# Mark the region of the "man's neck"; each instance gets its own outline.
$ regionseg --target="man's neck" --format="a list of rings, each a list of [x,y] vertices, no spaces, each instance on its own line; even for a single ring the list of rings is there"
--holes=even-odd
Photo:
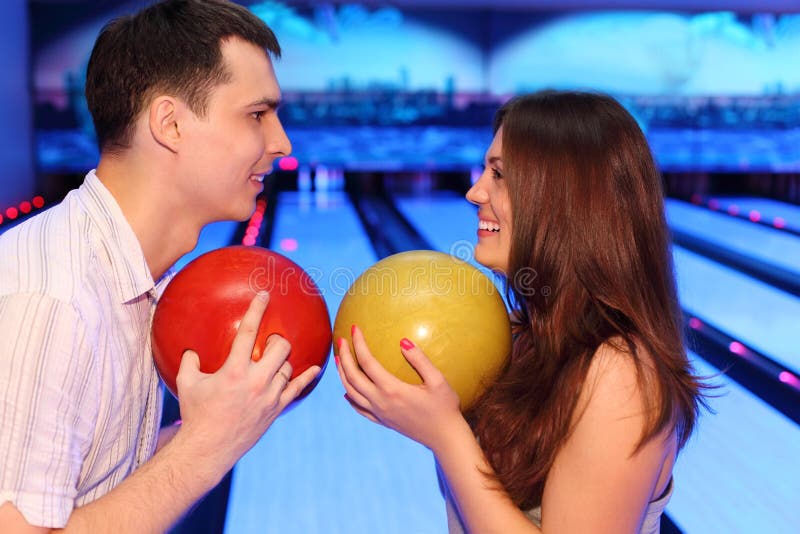
[[[184,199],[178,198],[171,186],[174,178],[164,173],[151,172],[152,166],[126,156],[114,157],[102,156],[96,171],[98,178],[110,192],[120,207],[123,214],[133,230],[140,244],[152,277],[157,280],[182,256],[195,247],[203,224],[188,217],[190,212]]]

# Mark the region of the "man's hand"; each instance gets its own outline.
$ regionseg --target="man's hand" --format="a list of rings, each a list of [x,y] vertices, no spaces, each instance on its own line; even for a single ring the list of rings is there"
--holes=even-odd
[[[221,478],[259,439],[283,410],[312,382],[320,370],[316,365],[291,381],[292,367],[287,360],[291,347],[288,341],[276,334],[269,337],[261,359],[256,362],[251,359],[258,329],[270,296],[263,291],[254,298],[243,318],[233,342],[229,356],[221,368],[213,374],[201,373],[198,355],[190,350],[184,354],[177,377],[180,408],[183,422],[173,442],[187,449],[187,454],[196,454],[200,464],[204,466],[208,476]]]

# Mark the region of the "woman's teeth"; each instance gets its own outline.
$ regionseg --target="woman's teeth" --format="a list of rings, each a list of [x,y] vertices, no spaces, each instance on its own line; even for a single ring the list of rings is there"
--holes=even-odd
[[[492,222],[481,220],[479,223],[479,229],[484,230],[495,232],[499,232],[500,228],[499,224]]]

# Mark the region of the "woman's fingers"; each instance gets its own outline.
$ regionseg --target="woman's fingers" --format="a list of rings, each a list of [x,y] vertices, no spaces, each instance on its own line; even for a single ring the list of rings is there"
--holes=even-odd
[[[347,393],[344,397],[358,413],[369,420],[395,430],[427,446],[439,440],[447,427],[441,423],[454,416],[460,417],[458,396],[427,356],[408,339],[403,339],[398,349],[425,381],[420,385],[407,384],[387,371],[379,361],[372,356],[361,331],[354,326],[352,334],[357,361],[348,343],[344,339],[339,340],[339,360],[337,368]]]
[[[423,352],[423,351],[407,338],[403,338],[400,342],[400,346],[402,354],[409,363],[417,372],[425,384],[437,383],[444,379],[441,372]]]
[[[345,398],[355,411],[364,417],[377,424],[381,424],[380,420],[376,416],[366,409],[361,406],[357,403],[345,393]]]
[[[368,347],[364,336],[361,330],[354,324],[351,330],[351,335],[358,364],[369,379],[379,387],[383,387],[386,385],[399,380],[386,370],[383,366],[372,354]]]
[[[361,406],[368,407],[372,405],[367,397],[370,393],[374,394],[375,389],[374,386],[358,367],[353,357],[348,342],[342,338],[338,341],[339,353],[337,364],[337,370],[347,393],[351,399]]]

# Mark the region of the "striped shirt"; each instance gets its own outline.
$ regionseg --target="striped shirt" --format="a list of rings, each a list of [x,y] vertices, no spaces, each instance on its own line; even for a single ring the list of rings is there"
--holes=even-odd
[[[155,301],[170,277],[154,283],[139,243],[116,201],[92,171],[79,189],[71,191],[61,203],[0,236],[0,463],[0,504],[10,501],[32,525],[54,528],[64,527],[72,510],[107,493],[154,453],[161,413],[162,391],[152,358],[149,335]]]

